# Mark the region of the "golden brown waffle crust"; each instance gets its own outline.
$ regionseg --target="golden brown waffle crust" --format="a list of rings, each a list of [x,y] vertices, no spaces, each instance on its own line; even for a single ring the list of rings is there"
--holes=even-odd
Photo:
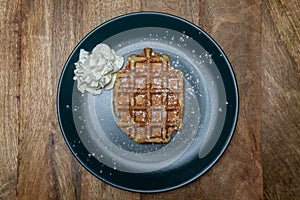
[[[173,132],[180,129],[183,124],[182,120],[183,116],[184,98],[184,83],[182,71],[176,69],[171,66],[169,56],[165,54],[154,53],[151,48],[145,48],[141,54],[133,54],[128,57],[126,66],[118,72],[114,86],[113,97],[114,114],[118,118],[117,125],[131,138],[136,142],[141,144],[148,143],[168,143]]]

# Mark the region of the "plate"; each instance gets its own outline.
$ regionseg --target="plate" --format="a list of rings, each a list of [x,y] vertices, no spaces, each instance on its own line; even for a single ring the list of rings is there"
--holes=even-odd
[[[235,130],[238,113],[238,92],[234,73],[226,56],[219,46],[210,36],[197,26],[181,18],[163,13],[147,12],[138,12],[117,17],[100,25],[90,32],[75,48],[69,57],[63,69],[58,86],[57,99],[57,106],[58,118],[65,141],[73,154],[77,159],[88,171],[101,180],[116,187],[131,191],[148,193],[165,191],[177,188],[189,183],[207,172],[217,161],[227,148]],[[90,51],[99,43],[106,43],[120,55],[126,57],[133,53],[141,53],[144,47],[150,47],[156,52],[169,54],[172,66],[182,71],[184,75],[185,95],[183,122],[183,127],[172,135],[171,141],[167,144],[151,144],[145,145],[136,143],[127,137],[116,124],[116,120],[113,113],[112,96],[112,90],[106,91],[99,95],[94,96],[88,93],[80,94],[73,79],[74,73],[74,63],[78,61],[80,48]]]

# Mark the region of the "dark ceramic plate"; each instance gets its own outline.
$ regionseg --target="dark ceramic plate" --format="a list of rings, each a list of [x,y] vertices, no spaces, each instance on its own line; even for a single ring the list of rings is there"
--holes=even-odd
[[[143,12],[124,15],[111,20],[99,26],[88,34],[75,48],[65,64],[58,86],[57,107],[59,121],[62,132],[67,144],[78,161],[90,172],[103,181],[117,187],[131,191],[142,192],[158,192],[177,188],[188,183],[201,176],[215,164],[228,146],[234,132],[237,120],[238,110],[238,93],[235,78],[230,64],[223,51],[210,36],[198,27],[187,21],[178,17],[161,13]],[[90,51],[99,43],[106,43],[119,54],[125,57],[133,53],[139,53],[146,47],[151,47],[154,51],[169,54],[172,66],[179,69],[184,73],[185,80],[185,100],[183,121],[184,125],[182,129],[172,135],[170,143],[164,145],[160,144],[141,145],[134,142],[125,135],[118,127],[114,119],[112,101],[112,91],[105,91],[100,95],[94,96],[87,93],[81,94],[77,89],[73,80],[74,63],[78,61],[80,48]]]

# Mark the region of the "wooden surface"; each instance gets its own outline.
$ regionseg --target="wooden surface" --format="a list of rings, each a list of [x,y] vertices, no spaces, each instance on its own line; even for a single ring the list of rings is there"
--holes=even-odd
[[[108,0],[90,1],[72,0],[68,1],[14,0],[0,0],[0,87],[1,91],[0,100],[0,199],[126,199],[131,200],[150,199],[300,199],[300,83],[300,3],[296,0],[253,1],[217,0],[188,1],[170,0],[165,1],[121,0],[112,1]],[[101,23],[119,15],[138,11],[162,11],[182,17],[200,26],[216,40],[226,53],[233,66],[237,78],[240,95],[240,110],[237,129],[228,149],[218,163],[205,175],[188,185],[172,191],[155,194],[141,194],[124,191],[108,185],[96,179],[77,162],[65,144],[58,125],[55,105],[58,80],[65,61],[77,43],[91,30]]]

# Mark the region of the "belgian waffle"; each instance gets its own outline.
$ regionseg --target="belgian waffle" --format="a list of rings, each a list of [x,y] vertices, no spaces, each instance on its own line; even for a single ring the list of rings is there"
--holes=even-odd
[[[128,136],[138,143],[166,143],[170,141],[171,135],[175,130],[179,130],[182,126],[184,94],[184,82],[182,72],[172,67],[170,63],[169,55],[154,53],[151,48],[145,48],[141,54],[133,54],[128,57],[126,66],[118,72],[113,91],[113,102],[115,115],[118,119],[117,124]]]

